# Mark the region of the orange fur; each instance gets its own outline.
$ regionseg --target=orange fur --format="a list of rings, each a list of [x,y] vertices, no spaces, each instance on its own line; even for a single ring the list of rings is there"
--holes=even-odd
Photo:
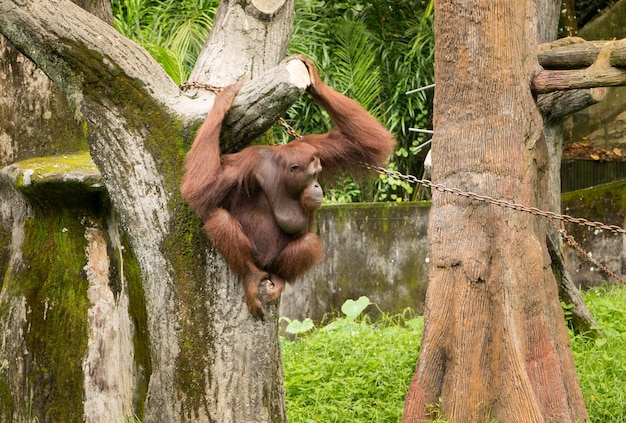
[[[392,136],[355,101],[335,91],[322,82],[312,61],[304,56],[297,56],[292,59],[302,60],[309,70],[311,85],[308,90],[314,100],[326,110],[336,126],[327,134],[308,136],[285,145],[269,146],[251,146],[237,153],[221,156],[219,142],[222,122],[243,82],[231,85],[218,95],[187,156],[186,165],[181,191],[187,202],[204,221],[205,231],[234,273],[240,277],[245,288],[246,302],[252,314],[260,318],[264,316],[264,308],[259,293],[259,285],[265,283],[264,302],[275,301],[280,297],[286,282],[305,274],[322,256],[322,246],[317,236],[309,232],[314,212],[320,206],[321,190],[317,182],[318,174],[329,175],[358,171],[362,162],[382,165],[393,149],[394,143]]]

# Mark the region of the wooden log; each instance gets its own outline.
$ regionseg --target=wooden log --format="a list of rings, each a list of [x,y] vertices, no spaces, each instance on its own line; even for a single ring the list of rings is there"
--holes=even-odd
[[[599,102],[603,100],[606,95],[606,87],[595,87],[597,88],[575,90],[557,91],[539,95],[537,101],[538,106],[542,113],[545,119],[550,120],[560,119]]]
[[[531,87],[534,92],[540,94],[554,91],[600,87],[617,86],[626,85],[626,68],[618,67],[614,66],[615,58],[622,54],[626,54],[626,38],[618,41],[604,43],[590,66],[584,69],[564,70],[543,70],[536,74],[532,80]],[[573,46],[578,46],[585,43],[577,43]],[[573,48],[569,45],[568,49]]]
[[[567,38],[556,41],[558,42],[540,44],[538,54],[538,60],[541,66],[545,69],[581,69],[592,65],[596,60],[601,51],[610,42],[618,45],[612,52],[609,62],[611,66],[620,67],[626,67],[626,40],[612,41],[585,41],[580,38]]]

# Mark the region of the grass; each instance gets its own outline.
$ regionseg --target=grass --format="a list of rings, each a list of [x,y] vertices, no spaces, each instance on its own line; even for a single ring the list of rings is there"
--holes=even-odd
[[[571,335],[572,347],[581,386],[585,399],[591,422],[605,423],[626,421],[626,288],[622,287],[596,288],[586,293],[585,300],[605,336],[595,339],[591,339],[583,335]]]
[[[307,336],[295,342],[283,340],[283,360],[287,401],[288,421],[293,423],[328,422],[397,422],[402,412],[404,396],[407,391],[416,362],[423,319],[417,317],[412,319],[399,318],[394,321],[387,320],[371,324],[364,320],[358,322],[348,318],[339,319]]]
[[[423,325],[423,319],[406,312],[404,316],[386,316],[375,322],[346,317],[335,320],[327,325],[302,335],[295,342],[282,338],[283,360],[288,420],[292,423],[342,422],[363,423],[401,422],[404,398],[416,364]],[[605,336],[596,339],[570,332],[572,348],[582,389],[590,416],[590,422],[614,423],[626,421],[626,287],[594,288],[585,294],[585,299]],[[298,325],[297,320],[294,327],[309,327]]]

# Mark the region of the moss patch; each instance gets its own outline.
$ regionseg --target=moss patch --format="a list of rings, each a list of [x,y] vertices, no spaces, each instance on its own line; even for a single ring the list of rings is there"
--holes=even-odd
[[[10,251],[11,235],[10,228],[4,228],[0,220],[0,284],[0,289],[2,289],[4,285],[4,280],[7,273],[10,256]]]
[[[25,227],[25,240],[23,246],[24,260],[27,265],[18,289],[26,298],[27,320],[24,330],[28,350],[32,356],[28,375],[33,391],[33,415],[42,421],[82,422],[84,389],[82,362],[87,350],[89,301],[87,297],[88,284],[82,271],[86,262],[84,230],[76,211],[60,210],[48,210],[36,217],[27,221]]]
[[[599,221],[609,225],[614,225],[623,226],[626,218],[626,181],[615,182],[570,192],[562,195],[562,207],[563,213],[575,216],[583,216],[588,219]],[[574,237],[583,236],[589,231],[589,228],[578,225],[567,225],[568,230]]]
[[[143,412],[150,378],[152,370],[152,365],[150,349],[150,339],[148,329],[147,316],[145,298],[139,267],[136,259],[132,253],[130,247],[127,242],[123,240],[124,249],[122,255],[124,276],[127,284],[129,299],[129,313],[133,322],[134,330],[133,340],[135,364],[138,374],[138,384],[133,402],[136,416],[141,419],[143,418]]]
[[[81,207],[82,205],[100,201],[106,194],[101,175],[87,152],[60,156],[35,158],[19,162],[13,165],[18,167],[20,171],[15,183],[18,188],[32,199],[44,204],[53,203],[59,203],[66,207]]]
[[[187,206],[181,206],[175,210],[175,217],[170,237],[165,242],[166,255],[171,258],[176,276],[175,290],[179,305],[179,317],[181,325],[180,340],[180,351],[174,376],[177,390],[185,395],[187,413],[185,417],[193,419],[192,411],[198,412],[200,408],[207,409],[205,402],[205,370],[209,364],[208,347],[210,343],[207,318],[209,314],[206,305],[206,295],[204,286],[206,282],[206,273],[204,252],[207,246],[207,242],[201,231],[200,221]]]
[[[11,392],[8,385],[4,380],[0,380],[0,420],[6,422],[12,421],[13,407],[13,400]]]

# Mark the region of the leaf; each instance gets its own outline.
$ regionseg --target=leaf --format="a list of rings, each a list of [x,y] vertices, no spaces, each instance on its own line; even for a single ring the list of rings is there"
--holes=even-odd
[[[590,154],[590,156],[589,157],[594,160],[599,160],[600,158],[598,154]]]
[[[350,299],[344,302],[340,310],[349,318],[354,319],[370,305],[371,303],[368,297],[362,295],[357,301]]]
[[[306,318],[303,322],[295,319],[289,323],[285,329],[287,333],[294,334],[299,334],[304,333],[310,330],[314,327],[312,320],[310,318]]]
[[[613,150],[613,154],[614,154],[619,157],[623,156],[622,155],[622,153],[620,149],[616,147]]]

